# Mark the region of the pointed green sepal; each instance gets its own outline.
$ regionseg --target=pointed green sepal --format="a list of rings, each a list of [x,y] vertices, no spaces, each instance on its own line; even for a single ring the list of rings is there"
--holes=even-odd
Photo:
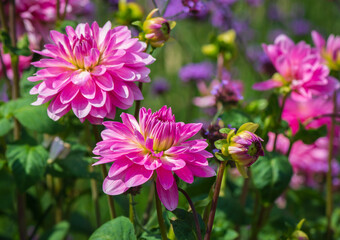
[[[215,156],[219,161],[226,161],[230,160],[230,157],[228,156],[226,156],[219,152],[217,152],[216,151]]]
[[[227,142],[229,143],[231,138],[234,136],[235,136],[235,130],[231,130],[228,134],[227,138]]]
[[[227,134],[232,130],[228,128],[223,128],[219,130],[220,133]]]
[[[248,178],[247,171],[246,167],[242,165],[237,162],[235,162],[237,168],[239,172],[244,178]]]
[[[215,140],[214,144],[217,149],[222,149],[223,145],[227,144],[227,140],[225,139],[221,139],[216,141]]]
[[[239,130],[238,128],[238,133],[244,131],[248,131],[254,133],[255,133],[255,132],[259,126],[260,125],[255,123],[249,122],[247,123],[246,123],[240,126]]]

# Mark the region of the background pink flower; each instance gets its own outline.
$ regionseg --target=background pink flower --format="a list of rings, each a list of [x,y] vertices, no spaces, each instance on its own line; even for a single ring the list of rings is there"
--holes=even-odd
[[[35,49],[39,49],[42,39],[45,43],[49,42],[49,31],[55,27],[57,16],[56,8],[57,0],[15,0],[18,19],[17,24],[18,35],[21,35],[27,32],[31,46]],[[87,15],[92,14],[94,7],[90,0],[60,0],[60,15],[62,16],[65,10],[66,10],[65,19],[75,19],[76,16],[83,16]],[[65,9],[66,1],[68,3]]]
[[[312,35],[313,41],[316,47],[321,56],[325,61],[329,68],[336,70],[340,70],[340,36],[334,36],[332,33],[328,38],[326,43],[325,39],[316,31],[312,31]]]
[[[155,60],[152,56],[144,52],[147,45],[136,38],[131,38],[131,33],[126,26],[121,26],[111,29],[111,23],[107,22],[101,29],[95,21],[91,27],[87,24],[79,24],[75,30],[71,26],[66,27],[67,36],[56,31],[51,31],[51,37],[54,43],[45,45],[44,51],[34,51],[40,54],[51,58],[32,63],[35,67],[45,68],[40,70],[32,77],[28,78],[29,81],[42,81],[31,89],[31,94],[38,94],[38,99],[32,105],[39,105],[52,100],[48,108],[48,116],[55,121],[72,109],[74,113],[82,122],[87,119],[94,124],[100,124],[105,117],[114,119],[116,107],[123,109],[131,107],[134,101],[143,99],[142,93],[134,82],[150,82],[148,75],[150,71],[146,66]]]
[[[113,195],[118,195],[128,190],[129,188],[141,185],[147,181],[155,174],[157,192],[161,201],[167,209],[172,211],[177,207],[178,201],[178,191],[176,182],[173,173],[186,182],[191,184],[194,180],[194,176],[201,177],[211,177],[215,175],[214,170],[208,166],[207,158],[214,156],[205,150],[208,145],[205,140],[187,140],[196,134],[201,129],[202,124],[176,122],[170,107],[163,106],[159,111],[152,113],[151,109],[146,110],[145,108],[140,109],[139,123],[131,114],[121,113],[122,123],[116,122],[105,122],[103,123],[106,128],[102,133],[103,141],[99,142],[93,152],[95,155],[99,155],[99,161],[93,165],[112,162],[113,163],[108,174],[103,184],[103,190],[106,194]]]
[[[284,35],[279,35],[275,40],[274,44],[270,45],[263,45],[264,50],[272,62],[277,71],[270,80],[254,84],[253,87],[256,90],[266,90],[286,86],[292,91],[292,98],[295,100],[302,100],[309,99],[317,95],[325,95],[331,93],[338,87],[339,87],[336,79],[329,77],[329,70],[327,66],[323,65],[322,61],[316,49],[311,48],[309,45],[302,41],[296,44],[291,39]]]

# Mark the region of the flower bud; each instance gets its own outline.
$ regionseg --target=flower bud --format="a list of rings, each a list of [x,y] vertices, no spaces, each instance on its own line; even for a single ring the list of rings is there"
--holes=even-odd
[[[291,240],[309,240],[308,236],[307,235],[307,234],[300,230],[295,230],[292,235],[291,238]]]
[[[116,14],[116,19],[119,24],[126,25],[130,24],[135,21],[141,20],[143,16],[143,11],[142,7],[138,4],[134,2],[131,2],[127,3],[126,0],[120,0],[118,6],[119,8]]]
[[[228,153],[230,157],[234,160],[237,167],[241,174],[245,177],[247,177],[246,173],[245,168],[251,166],[260,156],[264,156],[264,151],[261,143],[263,140],[255,134],[256,129],[258,128],[258,124],[250,123],[245,123],[238,129],[237,133],[233,130],[229,133],[227,138],[228,146]],[[223,151],[222,154],[227,155]]]
[[[159,10],[157,9],[153,9],[147,17],[142,26],[143,34],[142,32],[140,36],[141,40],[147,40],[145,41],[155,48],[163,46],[165,42],[169,39],[171,30],[174,26],[173,22],[171,22],[162,17],[152,17],[155,12]]]

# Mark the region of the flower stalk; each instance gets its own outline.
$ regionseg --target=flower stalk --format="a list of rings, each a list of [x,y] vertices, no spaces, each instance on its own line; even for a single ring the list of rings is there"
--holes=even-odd
[[[223,177],[224,173],[224,170],[226,166],[226,161],[221,161],[220,164],[218,173],[215,186],[212,202],[211,208],[208,220],[207,228],[204,240],[209,240],[211,236],[212,229],[214,221],[215,214],[220,191]]]
[[[282,115],[284,108],[285,104],[289,94],[285,94],[283,95],[282,104],[280,110],[280,112],[278,118],[278,125],[280,128],[282,120]],[[275,135],[274,143],[273,148],[273,153],[276,149],[276,145],[279,133],[277,132]]]
[[[164,221],[162,214],[162,208],[160,200],[157,193],[156,182],[155,180],[154,183],[155,195],[156,205],[157,215],[159,226],[161,233],[162,240],[167,240],[167,236],[166,229]]]
[[[198,216],[197,212],[193,203],[190,197],[186,192],[186,191],[181,188],[178,188],[178,189],[186,198],[189,204],[193,214],[196,230],[198,240],[202,240],[201,232]]]
[[[334,148],[334,143],[335,121],[335,116],[332,116],[331,119],[331,125],[329,133],[329,142],[328,163],[328,170],[326,178],[326,206],[327,228],[327,238],[328,240],[332,239],[333,232],[331,224],[332,213],[333,209],[333,196],[332,189],[333,191],[332,180],[332,163]],[[337,91],[335,90],[333,94],[333,114],[335,115],[337,110]]]

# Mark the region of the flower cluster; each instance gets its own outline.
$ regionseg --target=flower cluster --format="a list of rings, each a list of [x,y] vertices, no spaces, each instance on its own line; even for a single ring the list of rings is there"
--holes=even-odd
[[[323,64],[317,51],[304,42],[295,43],[285,35],[280,35],[275,40],[274,44],[270,45],[263,45],[264,50],[272,62],[277,71],[270,80],[263,82],[254,84],[253,88],[256,90],[266,90],[274,88],[280,88],[287,92],[292,92],[292,98],[295,100],[303,100],[310,99],[314,96],[330,94],[336,88],[338,84],[336,80],[329,76],[329,68]]]
[[[116,122],[105,122],[103,123],[106,128],[102,133],[103,141],[99,142],[93,152],[99,160],[95,165],[99,164],[112,163],[110,170],[103,184],[103,190],[106,194],[113,195],[117,195],[127,191],[129,188],[141,185],[154,176],[156,183],[157,192],[161,201],[167,209],[172,211],[177,207],[178,201],[178,195],[177,184],[173,175],[176,174],[179,178],[188,183],[194,182],[194,176],[201,177],[211,177],[215,175],[214,170],[208,166],[207,159],[213,155],[205,150],[208,145],[205,140],[187,140],[200,131],[202,124],[185,124],[182,122],[176,122],[171,109],[164,106],[158,111],[153,113],[150,109],[141,108],[139,114],[139,123],[131,114],[121,113],[122,123]]]
[[[56,31],[51,31],[51,37],[54,43],[45,45],[45,50],[35,52],[52,59],[44,59],[33,63],[34,66],[43,68],[32,77],[27,79],[31,82],[42,81],[31,89],[31,94],[38,94],[38,99],[32,105],[39,105],[51,101],[48,110],[49,117],[56,121],[72,109],[74,113],[82,122],[86,119],[95,124],[100,124],[105,117],[113,119],[115,115],[115,108],[127,109],[132,106],[134,101],[143,99],[142,93],[134,82],[150,82],[148,75],[150,71],[146,66],[155,60],[152,56],[144,52],[147,45],[136,38],[131,38],[131,33],[128,28],[122,26],[111,29],[111,23],[107,22],[101,29],[95,21],[91,26],[87,24],[79,24],[75,30],[71,26],[66,27],[67,36]]]

